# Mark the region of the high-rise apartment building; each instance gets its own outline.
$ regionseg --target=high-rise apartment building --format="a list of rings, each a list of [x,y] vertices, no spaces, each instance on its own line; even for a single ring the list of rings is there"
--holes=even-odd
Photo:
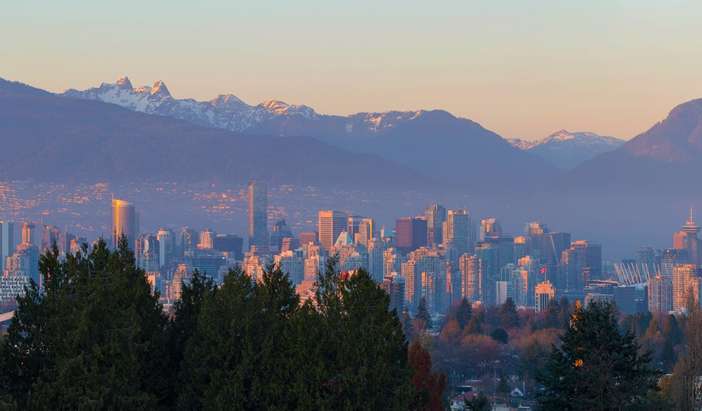
[[[134,250],[138,233],[138,217],[134,205],[124,200],[118,199],[112,199],[112,244],[113,248],[117,248],[122,237],[126,238],[128,246],[130,249]]]
[[[269,238],[267,218],[268,199],[267,188],[264,182],[250,181],[248,185],[247,196],[248,194],[248,234],[249,248],[254,245],[259,252],[268,252]]]
[[[500,224],[496,218],[492,217],[490,218],[482,219],[480,225],[480,241],[485,241],[492,237],[500,237],[503,233],[502,228]]]
[[[158,241],[159,247],[158,255],[159,263],[159,268],[165,267],[171,263],[175,257],[175,234],[169,229],[164,228],[160,228],[158,231],[156,236]]]
[[[480,264],[479,259],[477,256],[466,253],[459,257],[459,267],[461,282],[461,298],[465,298],[471,301],[476,301],[481,300],[481,296],[480,269],[479,271]]]
[[[673,295],[672,284],[670,280],[659,274],[649,278],[647,283],[648,291],[648,309],[652,314],[661,313],[667,313],[673,310]]]
[[[347,228],[347,217],[345,213],[339,211],[329,210],[320,210],[318,213],[318,226],[319,244],[327,251],[331,250],[340,234]]]
[[[673,310],[680,312],[685,311],[689,302],[699,305],[700,280],[698,270],[696,264],[676,264],[673,268],[672,282],[673,306]]]

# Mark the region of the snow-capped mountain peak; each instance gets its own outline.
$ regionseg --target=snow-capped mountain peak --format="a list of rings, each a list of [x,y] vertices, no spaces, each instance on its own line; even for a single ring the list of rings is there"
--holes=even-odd
[[[170,97],[171,97],[171,95],[168,89],[163,81],[159,80],[155,82],[154,83],[150,90],[150,94],[153,96],[158,96],[163,98]]]
[[[127,76],[123,76],[116,81],[115,85],[122,89],[130,90],[134,89],[131,82]]]
[[[613,137],[603,136],[590,132],[571,132],[565,129],[561,129],[540,140],[532,141],[517,139],[508,140],[513,146],[522,150],[529,151],[562,168],[571,168],[576,166],[582,162],[605,152],[611,151],[622,145],[624,141]]]

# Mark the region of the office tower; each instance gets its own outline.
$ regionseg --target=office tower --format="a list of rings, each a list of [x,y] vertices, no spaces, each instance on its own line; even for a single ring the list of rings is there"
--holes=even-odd
[[[673,268],[672,282],[673,304],[673,310],[679,312],[683,312],[687,309],[688,301],[699,305],[699,290],[700,286],[699,273],[695,264],[676,264]]]
[[[375,239],[375,221],[371,218],[363,218],[359,224],[358,231],[354,237],[354,241],[358,244],[368,247],[370,241]]]
[[[127,240],[127,244],[130,249],[134,250],[136,240],[138,233],[138,219],[134,205],[124,200],[116,199],[112,199],[112,245],[115,250],[118,246],[121,238],[123,237]]]
[[[265,183],[253,181],[250,181],[248,185],[248,233],[249,249],[254,245],[259,252],[267,252],[269,240],[268,237],[267,212],[268,205],[267,190]]]
[[[345,230],[347,226],[347,218],[345,213],[332,210],[320,210],[318,213],[318,222],[319,244],[327,251],[331,250],[341,232]]]
[[[673,310],[673,293],[671,281],[659,274],[649,278],[647,283],[648,289],[648,308],[650,312],[654,314],[659,313],[667,313]]]
[[[5,271],[5,262],[7,258],[14,252],[16,246],[14,232],[14,222],[6,221],[0,221],[0,271]]]
[[[495,305],[495,292],[496,282],[499,277],[499,250],[497,244],[485,242],[481,242],[476,245],[475,254],[479,260],[479,280],[481,301],[487,305]]]
[[[530,256],[525,256],[517,259],[517,264],[521,271],[521,275],[526,282],[527,292],[527,298],[526,305],[533,308],[535,304],[534,297],[534,291],[536,283],[541,281],[545,278],[538,276],[539,267],[535,259]]]
[[[502,228],[500,224],[496,218],[490,218],[482,219],[480,225],[480,241],[485,241],[492,237],[501,237],[503,233]]]
[[[199,232],[199,242],[197,248],[201,250],[209,250],[214,248],[214,241],[215,233],[211,229],[207,228]]]
[[[160,267],[159,261],[160,251],[159,241],[155,235],[149,233],[143,234],[138,237],[135,246],[135,254],[137,265],[141,268],[148,272],[158,271]]]
[[[382,282],[384,275],[384,255],[386,248],[385,243],[378,239],[371,239],[368,243],[368,267],[371,277],[378,283]]]
[[[425,217],[427,224],[427,245],[430,247],[437,247],[442,242],[444,237],[443,232],[443,225],[447,217],[447,210],[442,206],[438,204],[434,204],[425,209]]]
[[[192,257],[199,241],[199,234],[194,230],[187,227],[182,227],[176,240],[177,247],[179,256],[187,258]]]
[[[361,221],[362,221],[364,217],[356,215],[351,215],[347,217],[347,223],[346,230],[351,240],[355,242],[356,235],[359,233]]]
[[[380,287],[387,292],[390,298],[389,310],[395,310],[398,315],[403,311],[404,307],[405,285],[405,279],[396,273],[393,273],[384,277]]]
[[[561,261],[562,267],[561,281],[555,286],[560,290],[577,293],[583,290],[588,281],[593,280],[598,280],[602,278],[602,267],[601,246],[584,240],[578,240],[571,243],[570,247],[562,253]]]
[[[476,301],[481,300],[480,289],[481,289],[480,282],[479,259],[477,256],[466,253],[459,257],[459,269],[461,281],[461,298],[465,298],[471,301]]]
[[[43,228],[41,242],[41,246],[40,250],[42,253],[53,248],[54,244],[59,249],[64,248],[60,246],[61,238],[61,231],[59,228],[52,225],[43,225]]]
[[[670,281],[672,281],[673,272],[673,268],[675,264],[680,264],[688,262],[688,257],[687,250],[673,249],[666,249],[662,251],[661,262],[661,275]]]
[[[542,312],[546,311],[551,300],[555,299],[555,290],[552,284],[548,281],[544,281],[539,283],[535,287],[535,304],[537,312]]]
[[[512,299],[517,306],[527,306],[528,302],[529,282],[529,274],[527,270],[519,266],[510,263],[502,267],[500,271],[500,281],[506,282],[506,296]],[[501,290],[498,289],[498,296],[500,295]],[[498,299],[497,304],[501,304],[499,298]]]
[[[300,232],[298,235],[299,241],[301,245],[305,245],[310,243],[313,244],[317,244],[318,235],[317,232]]]
[[[232,234],[217,234],[213,240],[213,248],[218,251],[228,253],[237,260],[243,260],[242,248],[243,250],[243,240],[240,236]]]
[[[396,220],[395,237],[395,245],[398,250],[404,254],[417,249],[426,245],[427,235],[427,222],[424,218],[412,217],[404,217]]]
[[[616,305],[619,312],[626,315],[631,315],[648,312],[648,303],[647,292],[645,283],[637,283],[639,284],[619,285],[613,287],[613,300]]]
[[[21,233],[21,242],[25,244],[30,244],[35,245],[37,244],[36,237],[36,227],[34,223],[28,222],[24,222],[22,226]]]
[[[472,221],[468,209],[461,209],[457,210],[448,210],[444,224],[443,239],[444,246],[447,248],[454,248],[460,256],[465,253],[472,253],[474,246],[474,237]]]
[[[701,228],[696,224],[691,208],[690,215],[680,231],[676,232],[673,237],[673,249],[686,250],[690,263],[700,265],[702,261],[700,257],[700,251],[702,251],[700,245],[700,240],[697,236]]]
[[[286,238],[293,237],[292,231],[291,231],[286,222],[285,219],[280,219],[275,222],[271,228],[270,239],[270,248],[272,252],[279,252],[281,248],[283,239]]]
[[[158,255],[159,257],[159,267],[162,268],[168,265],[172,262],[175,257],[175,234],[169,229],[164,228],[160,228],[158,231],[156,236],[158,241],[159,247]]]

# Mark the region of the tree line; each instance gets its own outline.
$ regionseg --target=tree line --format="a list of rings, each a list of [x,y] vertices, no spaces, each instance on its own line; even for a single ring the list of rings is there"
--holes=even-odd
[[[197,271],[183,286],[182,295],[171,315],[165,313],[149,286],[142,270],[137,268],[125,240],[113,251],[101,240],[91,249],[61,258],[55,248],[39,258],[44,287],[32,284],[18,300],[15,315],[0,345],[0,409],[233,409],[246,410],[279,409],[352,410],[356,409],[421,410],[442,409],[445,378],[433,372],[429,353],[418,343],[408,344],[397,314],[388,310],[389,299],[364,270],[350,276],[338,275],[332,262],[319,277],[315,299],[301,303],[287,275],[270,266],[257,283],[237,268],[230,271],[220,286]]]

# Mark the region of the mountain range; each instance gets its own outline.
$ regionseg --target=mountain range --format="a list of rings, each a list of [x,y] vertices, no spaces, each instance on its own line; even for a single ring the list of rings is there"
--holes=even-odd
[[[514,169],[519,169],[521,178],[527,181],[541,181],[554,177],[557,169],[536,156],[515,148],[500,136],[471,120],[457,117],[443,110],[395,111],[377,113],[364,112],[346,116],[324,115],[305,105],[292,105],[274,100],[251,106],[232,94],[221,95],[209,101],[173,98],[163,82],[157,81],[152,86],[134,87],[128,78],[122,77],[115,84],[104,83],[97,87],[82,91],[68,90],[62,96],[110,103],[135,111],[180,119],[195,124],[249,134],[286,137],[297,136],[308,136],[349,151],[374,155],[407,167],[423,175],[434,177],[438,180],[478,190],[489,189],[508,189],[514,186]],[[511,164],[512,168],[501,167],[501,163]]]
[[[580,233],[582,238],[609,239],[608,245],[620,252],[642,238],[655,238],[658,244],[668,244],[668,235],[684,218],[686,208],[702,203],[702,193],[697,189],[702,171],[702,99],[689,101],[674,108],[666,118],[627,142],[587,133],[560,131],[537,143],[510,142],[476,122],[439,110],[397,111],[339,116],[319,114],[310,107],[271,101],[252,106],[229,94],[204,102],[174,99],[163,82],[135,89],[126,78],[94,89],[54,94],[19,83],[0,80],[0,138],[4,153],[0,179],[135,181],[151,180],[243,182],[250,178],[331,188],[339,187],[398,193],[397,203],[415,210],[425,205],[403,204],[400,190],[432,191],[431,196],[447,203],[469,204],[477,215],[498,215],[518,225],[530,219],[543,219],[559,229]]]
[[[33,179],[49,181],[73,180],[94,181],[200,181],[215,180],[237,183],[256,178],[282,183],[332,185],[342,181],[350,187],[378,188],[396,185],[407,186],[408,177],[418,185],[427,184],[425,177],[407,168],[371,155],[352,153],[308,137],[247,136],[226,130],[195,125],[189,122],[131,111],[113,104],[63,97],[19,83],[0,79],[0,137],[5,155],[0,173],[0,179]]]
[[[572,169],[584,162],[606,152],[612,151],[624,144],[624,140],[608,136],[603,136],[590,132],[570,132],[566,130],[559,130],[540,140],[534,140],[512,139],[508,140],[513,146],[534,154],[561,169]]]

